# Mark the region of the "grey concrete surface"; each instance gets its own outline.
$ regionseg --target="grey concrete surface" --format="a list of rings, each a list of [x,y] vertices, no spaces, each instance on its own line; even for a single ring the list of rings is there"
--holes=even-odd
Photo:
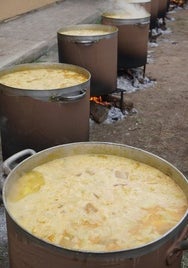
[[[15,64],[27,62],[31,62],[42,55],[42,54],[56,43],[56,36],[57,32],[61,27],[72,24],[89,23],[94,22],[104,8],[108,0],[62,0],[43,8],[39,9],[12,19],[0,23],[0,69]]]
[[[105,6],[105,3],[109,0],[65,0],[63,1],[57,1],[56,3],[43,8],[0,23],[0,69],[13,65],[28,62],[33,62],[50,50],[52,51],[52,55],[50,54],[49,60],[53,61],[57,61],[57,54],[53,52],[56,51],[57,35],[57,31],[62,27],[66,25],[85,23],[94,23],[100,15]],[[9,268],[7,241],[7,234],[4,208],[0,200],[0,268]],[[0,152],[0,168],[1,170],[2,158],[1,149]],[[0,184],[2,184],[2,173],[0,169]],[[1,141],[0,143],[0,149],[1,147]]]

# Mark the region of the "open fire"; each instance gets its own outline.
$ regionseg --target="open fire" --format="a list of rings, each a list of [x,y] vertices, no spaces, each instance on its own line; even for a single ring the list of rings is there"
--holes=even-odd
[[[111,94],[95,97],[90,98],[90,119],[97,123],[112,123],[116,121],[120,120],[127,116],[137,112],[134,107],[133,103],[127,100],[128,93],[134,92],[138,90],[143,90],[156,84],[156,80],[148,77],[145,75],[145,71],[146,65],[140,67],[127,69],[127,68],[122,69],[118,70],[117,86]],[[164,33],[166,34],[170,32],[166,26],[165,20],[166,16],[163,20],[158,18],[158,25],[156,29],[152,29],[152,32],[149,40],[149,47],[157,46],[156,42],[158,37]],[[186,0],[170,0],[169,5],[170,3],[169,10],[177,7],[177,6],[181,7],[185,4]],[[147,57],[147,63],[153,61],[152,58],[151,51],[148,50]]]
[[[99,123],[111,123],[122,119],[128,114],[133,112],[133,103],[125,99],[125,95],[123,93],[119,94],[118,91],[115,93],[103,96],[96,97],[92,97],[90,100],[90,117],[94,122]]]
[[[107,107],[111,107],[111,103],[106,101],[105,102],[105,97],[103,96],[99,96],[95,97],[91,97],[90,99],[90,103],[94,102],[94,103],[102,105]]]
[[[185,5],[186,1],[187,0],[171,0],[170,2],[171,4],[176,6],[183,7]]]
[[[94,97],[90,97],[90,119],[97,123],[112,123],[116,121],[120,120],[127,116],[137,112],[132,102],[129,101],[127,97],[129,92],[130,93],[134,92],[138,90],[143,90],[149,87],[152,87],[156,82],[155,80],[147,77],[144,75],[143,77],[143,68],[135,68],[127,70],[122,70],[118,72],[117,85],[117,89],[113,93],[106,95]]]

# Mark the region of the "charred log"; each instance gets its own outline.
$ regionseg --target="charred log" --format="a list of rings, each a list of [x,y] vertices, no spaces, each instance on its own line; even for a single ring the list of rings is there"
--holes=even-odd
[[[109,109],[105,106],[99,103],[97,103],[94,101],[90,101],[90,115],[91,119],[93,119],[96,123],[100,123],[104,122],[107,118],[108,117],[108,113]]]

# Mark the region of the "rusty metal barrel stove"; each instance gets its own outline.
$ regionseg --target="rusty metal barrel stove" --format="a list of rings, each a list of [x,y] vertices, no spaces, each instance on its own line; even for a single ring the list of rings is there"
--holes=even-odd
[[[57,63],[45,63],[43,64],[24,64],[4,69],[0,73],[0,126],[1,132],[2,154],[4,159],[21,150],[27,148],[31,148],[37,151],[53,146],[64,143],[80,141],[88,141],[89,137],[89,115],[90,107],[89,103],[90,91],[90,73],[85,69],[74,65]],[[45,82],[48,77],[41,77],[33,78],[33,82],[35,82],[35,88],[30,89],[26,88],[20,88],[20,83],[23,79],[25,71],[34,71],[40,74],[40,70],[45,70],[50,78],[53,70],[57,70],[57,72],[65,71],[65,73],[58,82],[62,82],[68,78],[68,82],[72,77],[66,77],[66,72],[72,72],[75,80],[74,85],[61,88],[55,88],[55,77],[52,77],[50,88],[46,88],[38,89],[38,84],[41,80]],[[4,76],[17,73],[17,84],[13,86],[6,84],[6,80],[1,80]],[[77,81],[77,75],[85,77],[85,81],[81,82]],[[29,77],[28,84],[32,83],[32,77]]]
[[[151,12],[150,25],[150,29],[154,29],[157,28],[158,24],[157,26],[158,13],[159,5],[159,0],[151,0]]]
[[[143,16],[131,14],[131,16],[127,16],[126,12],[122,11],[117,12],[111,11],[102,14],[102,23],[106,25],[113,25],[118,27],[118,69],[133,68],[145,66],[147,62],[147,56],[148,40],[149,32],[150,14],[145,11],[145,15]]]
[[[106,95],[116,90],[117,84],[117,43],[118,39],[117,34],[118,30],[115,26],[111,26],[96,24],[81,24],[79,25],[73,25],[64,27],[60,29],[57,33],[59,62],[73,64],[86,68],[91,74],[90,96],[97,96]]]

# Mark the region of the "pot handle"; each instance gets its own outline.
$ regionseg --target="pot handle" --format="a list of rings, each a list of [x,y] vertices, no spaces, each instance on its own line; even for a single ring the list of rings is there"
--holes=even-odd
[[[84,89],[81,90],[77,93],[79,94],[74,95],[66,94],[68,95],[56,96],[51,96],[51,98],[50,98],[52,102],[74,102],[79,100],[83,98],[86,94],[86,90]]]
[[[78,45],[90,46],[98,42],[98,40],[81,40],[79,41],[75,41],[74,43]]]
[[[179,237],[177,239],[168,250],[167,253],[166,258],[166,262],[169,266],[181,255],[183,250],[188,250],[188,226],[186,226],[183,230]]]
[[[147,21],[140,23],[136,23],[136,27],[137,26],[141,27],[146,25],[150,23]]]
[[[7,175],[11,172],[12,168],[13,165],[17,163],[15,162],[21,158],[30,156],[31,156],[37,153],[34,150],[30,149],[26,149],[21,151],[17,153],[16,153],[4,161],[2,165],[2,170],[5,175]]]

